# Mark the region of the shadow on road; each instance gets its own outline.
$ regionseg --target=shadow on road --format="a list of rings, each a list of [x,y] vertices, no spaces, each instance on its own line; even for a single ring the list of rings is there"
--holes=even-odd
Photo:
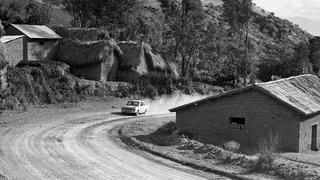
[[[120,112],[112,112],[109,114],[121,116],[128,117],[132,116],[133,117],[137,115],[124,114]]]

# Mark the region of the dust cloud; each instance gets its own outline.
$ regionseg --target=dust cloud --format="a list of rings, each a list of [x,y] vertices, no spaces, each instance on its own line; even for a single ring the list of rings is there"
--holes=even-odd
[[[210,95],[200,95],[198,94],[188,95],[180,93],[176,93],[172,95],[160,96],[158,97],[153,100],[149,99],[144,99],[144,100],[149,107],[148,114],[163,114],[170,113],[169,110],[170,109],[179,106],[196,101],[207,97]]]

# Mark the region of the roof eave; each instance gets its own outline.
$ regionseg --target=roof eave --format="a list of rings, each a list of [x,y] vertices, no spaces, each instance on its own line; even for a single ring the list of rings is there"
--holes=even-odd
[[[252,89],[255,86],[251,85],[249,86],[234,90],[224,93],[208,97],[208,98],[203,99],[196,101],[180,106],[170,109],[168,110],[171,112],[176,112],[183,109],[187,108],[193,105],[199,105],[197,104],[201,103],[215,99],[228,96],[232,95],[245,91]]]
[[[258,90],[259,90],[270,97],[285,105],[298,113],[304,116],[308,116],[314,113],[306,113],[303,111],[295,107],[281,99],[269,92],[263,88],[255,84],[254,83],[253,87]],[[315,113],[317,113],[316,111]]]

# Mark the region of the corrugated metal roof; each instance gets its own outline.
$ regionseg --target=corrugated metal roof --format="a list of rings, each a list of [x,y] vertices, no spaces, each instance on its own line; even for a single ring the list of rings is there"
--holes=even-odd
[[[259,83],[255,85],[270,95],[280,100],[299,111],[304,115],[308,115],[316,113],[320,111],[320,80],[317,76],[313,75],[303,75],[271,82],[265,83]]]
[[[32,39],[57,39],[62,38],[58,35],[52,30],[46,26],[40,25],[28,25],[14,24],[10,24],[14,27],[20,31],[28,37]]]
[[[0,39],[0,40],[2,43],[6,43],[14,40],[17,39],[24,37],[24,35],[14,35],[10,36],[2,36]]]
[[[172,109],[170,109],[171,112],[175,112],[189,107],[209,100],[216,99],[241,93],[250,89],[256,89],[270,96],[288,106],[303,115],[310,115],[315,114],[320,112],[320,80],[317,76],[313,75],[300,75],[302,76],[297,76],[270,82],[264,83],[258,83],[247,87],[221,94],[216,96],[212,96],[208,98],[188,104]]]

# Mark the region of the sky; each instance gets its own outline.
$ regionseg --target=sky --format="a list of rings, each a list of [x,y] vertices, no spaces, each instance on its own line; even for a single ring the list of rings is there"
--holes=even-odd
[[[320,23],[320,0],[254,0],[252,1],[258,5],[256,6],[258,6],[268,11],[273,12],[274,12],[276,16],[278,16],[282,18],[288,18],[288,19],[293,21],[301,26],[308,31],[312,31],[310,32],[314,34],[320,35],[320,28],[314,27],[312,27],[316,24]],[[304,21],[301,19],[312,20],[310,21]]]

